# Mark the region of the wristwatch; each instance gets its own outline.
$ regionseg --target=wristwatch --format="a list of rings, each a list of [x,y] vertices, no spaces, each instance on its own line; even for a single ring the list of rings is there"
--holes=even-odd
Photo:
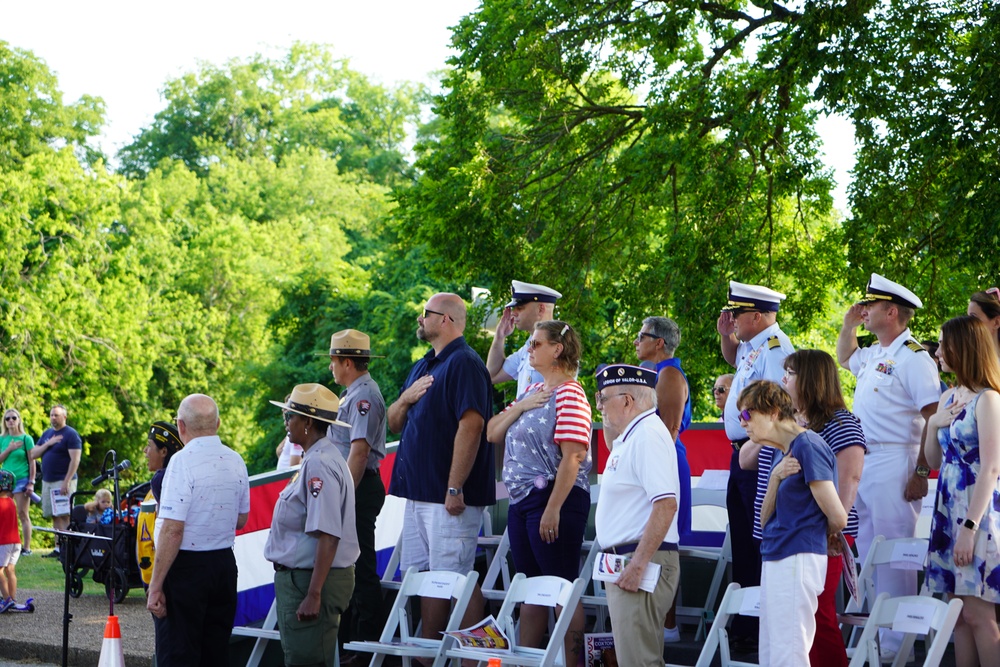
[[[461,488],[448,487],[447,492],[448,496],[457,496],[463,493]]]
[[[971,529],[969,530],[976,531],[978,528],[978,524],[974,521],[970,519],[966,518],[962,524],[966,528]]]
[[[928,478],[930,473],[930,468],[927,466],[917,465],[915,469],[915,474],[920,477],[924,478]]]

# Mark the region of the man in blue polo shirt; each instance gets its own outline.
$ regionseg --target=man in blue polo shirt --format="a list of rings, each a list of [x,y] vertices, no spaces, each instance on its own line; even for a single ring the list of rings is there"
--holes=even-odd
[[[443,570],[466,574],[473,570],[478,535],[484,507],[495,503],[495,475],[492,445],[486,440],[484,426],[492,415],[489,372],[481,359],[463,338],[467,307],[456,294],[438,293],[429,299],[418,321],[417,338],[431,344],[432,349],[414,365],[397,400],[387,409],[388,427],[402,435],[388,493],[407,499],[403,527],[401,569]],[[439,638],[447,622],[450,601],[426,597],[421,599],[422,633],[425,638]],[[482,618],[484,601],[478,586],[465,618],[465,627]]]

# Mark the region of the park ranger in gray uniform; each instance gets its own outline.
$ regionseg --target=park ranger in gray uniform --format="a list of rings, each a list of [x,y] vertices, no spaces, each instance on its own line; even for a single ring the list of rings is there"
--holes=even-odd
[[[336,383],[346,387],[340,398],[339,420],[350,425],[349,430],[332,426],[328,429],[328,437],[345,457],[355,485],[356,509],[356,526],[361,553],[356,565],[354,594],[340,626],[340,642],[378,640],[384,621],[381,586],[376,564],[375,539],[376,519],[384,503],[385,489],[379,474],[380,463],[386,453],[386,408],[379,386],[369,375],[368,366],[372,357],[369,336],[357,330],[348,329],[332,334],[330,349],[330,369]],[[341,660],[341,665],[352,664],[353,656],[344,654]]]

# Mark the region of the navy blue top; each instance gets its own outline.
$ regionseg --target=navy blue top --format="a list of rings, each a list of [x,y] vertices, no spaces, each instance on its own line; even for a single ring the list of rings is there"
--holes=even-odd
[[[450,343],[436,357],[433,348],[415,364],[401,390],[400,395],[418,379],[428,374],[434,376],[434,381],[423,396],[408,409],[392,474],[389,493],[395,496],[423,502],[444,503],[447,491],[455,438],[460,418],[470,409],[481,414],[486,423],[492,415],[490,375],[481,358],[466,342],[463,336]],[[474,464],[463,486],[464,502],[470,506],[483,506],[495,504],[496,496],[493,445],[487,441],[484,424]]]
[[[800,553],[827,554],[827,518],[815,500],[809,487],[809,482],[829,480],[837,486],[837,471],[835,455],[825,441],[813,431],[806,430],[792,441],[789,451],[801,464],[801,471],[786,478],[778,487],[774,512],[763,528],[763,540],[761,544],[761,556],[763,561],[777,561]],[[779,450],[775,449],[772,472],[784,456]]]
[[[681,363],[679,359],[675,357],[658,362],[655,367],[658,379],[661,370],[669,366],[677,369],[682,375],[688,385],[688,396],[686,401],[680,426],[678,436],[682,433],[689,427],[692,420],[692,414],[690,388],[686,375],[681,367]]]
[[[69,450],[82,448],[82,441],[77,431],[68,425],[57,431],[51,428],[47,429],[36,443],[36,447],[44,444],[51,438],[57,435],[62,435],[62,440],[52,445],[42,456],[42,467],[43,481],[51,483],[63,481],[69,468],[70,462]]]

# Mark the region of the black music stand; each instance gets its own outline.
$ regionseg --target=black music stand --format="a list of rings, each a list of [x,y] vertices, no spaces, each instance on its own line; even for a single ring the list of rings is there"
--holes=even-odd
[[[70,545],[73,540],[87,539],[112,541],[111,537],[100,536],[89,533],[67,530],[62,530],[40,527],[35,527],[35,530],[52,533],[58,536],[65,574],[63,628],[62,659],[62,667],[68,667],[68,650],[69,628],[72,616],[69,612],[69,602],[72,583],[72,573],[68,561],[71,556]]]

